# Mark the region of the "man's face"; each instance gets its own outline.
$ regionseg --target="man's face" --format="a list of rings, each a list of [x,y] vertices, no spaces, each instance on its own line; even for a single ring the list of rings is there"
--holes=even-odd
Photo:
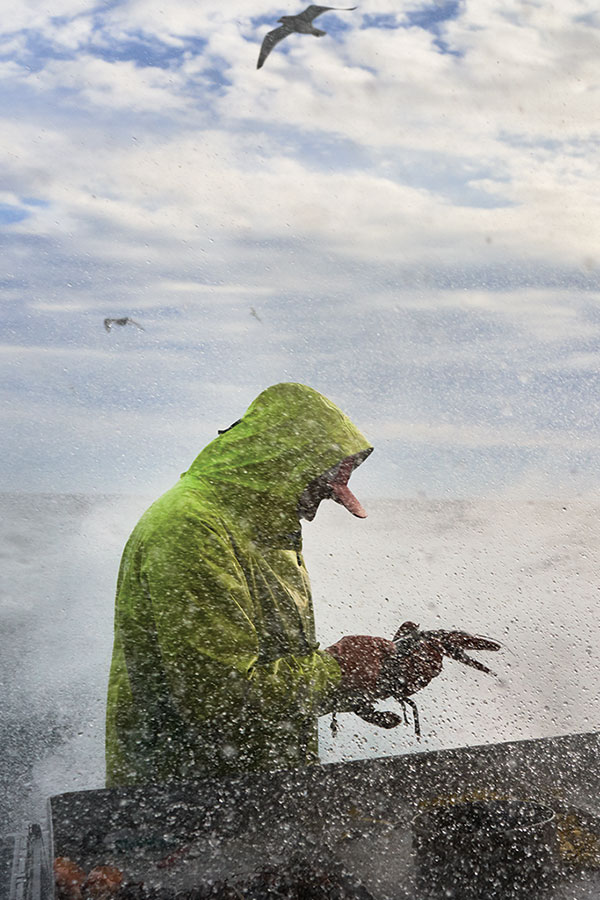
[[[350,456],[310,482],[301,495],[298,504],[298,516],[309,521],[313,520],[322,500],[332,499],[344,506],[354,515],[360,518],[364,518],[368,515],[357,498],[352,494],[347,485],[351,473],[360,460],[355,456]],[[360,455],[364,458],[364,454]]]
[[[325,474],[313,480],[306,488],[301,495],[298,502],[298,515],[300,519],[313,520],[320,504],[322,500],[329,499],[332,495],[331,487],[327,479]]]

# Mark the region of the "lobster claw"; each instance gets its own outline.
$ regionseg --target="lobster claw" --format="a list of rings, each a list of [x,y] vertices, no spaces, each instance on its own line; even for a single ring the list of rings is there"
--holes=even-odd
[[[476,635],[472,635],[466,632],[456,631],[451,632],[439,630],[427,632],[427,637],[438,641],[443,648],[444,654],[466,665],[488,674],[496,674],[482,663],[466,654],[464,650],[480,650],[497,651],[501,648],[501,644],[491,639]]]
[[[403,720],[400,716],[393,712],[388,710],[378,710],[370,704],[366,702],[360,702],[355,705],[353,712],[365,721],[376,726],[387,729],[395,728],[401,724]]]
[[[488,650],[495,651],[501,649],[501,644],[495,640],[477,635],[471,635],[465,632],[450,633],[455,637],[456,642],[465,649],[482,650]]]

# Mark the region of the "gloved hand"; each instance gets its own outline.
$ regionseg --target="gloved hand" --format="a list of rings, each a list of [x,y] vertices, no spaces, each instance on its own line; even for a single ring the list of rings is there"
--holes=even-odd
[[[378,693],[378,683],[385,661],[396,653],[397,648],[394,641],[379,637],[364,635],[352,635],[343,637],[337,642],[325,650],[337,660],[342,673],[341,691],[365,695],[372,699],[389,695]]]

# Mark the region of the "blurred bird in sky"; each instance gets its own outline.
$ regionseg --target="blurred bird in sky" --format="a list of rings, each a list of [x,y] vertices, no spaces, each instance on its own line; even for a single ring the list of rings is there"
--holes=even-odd
[[[258,321],[262,323],[262,319],[260,317],[257,313],[254,307],[250,307],[250,312],[251,316],[258,320]]]
[[[123,317],[119,318],[104,318],[104,326],[107,332],[110,332],[111,328],[113,324],[120,326],[125,326],[130,324],[135,326],[141,330],[145,330],[141,325],[129,317]]]
[[[346,8],[340,8],[314,5],[310,5],[302,13],[292,16],[283,16],[277,20],[282,23],[280,27],[268,32],[262,43],[257,65],[257,70],[262,67],[267,57],[276,44],[294,32],[305,34],[311,34],[315,36],[324,36],[326,32],[316,28],[311,24],[316,17],[329,10],[348,11],[356,9],[358,7]]]

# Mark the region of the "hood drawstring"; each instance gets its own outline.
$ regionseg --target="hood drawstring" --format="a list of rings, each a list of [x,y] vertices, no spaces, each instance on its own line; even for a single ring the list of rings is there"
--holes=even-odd
[[[224,434],[229,431],[237,425],[241,423],[242,419],[240,418],[231,424],[231,425],[224,429],[218,429],[216,434],[220,435]]]

